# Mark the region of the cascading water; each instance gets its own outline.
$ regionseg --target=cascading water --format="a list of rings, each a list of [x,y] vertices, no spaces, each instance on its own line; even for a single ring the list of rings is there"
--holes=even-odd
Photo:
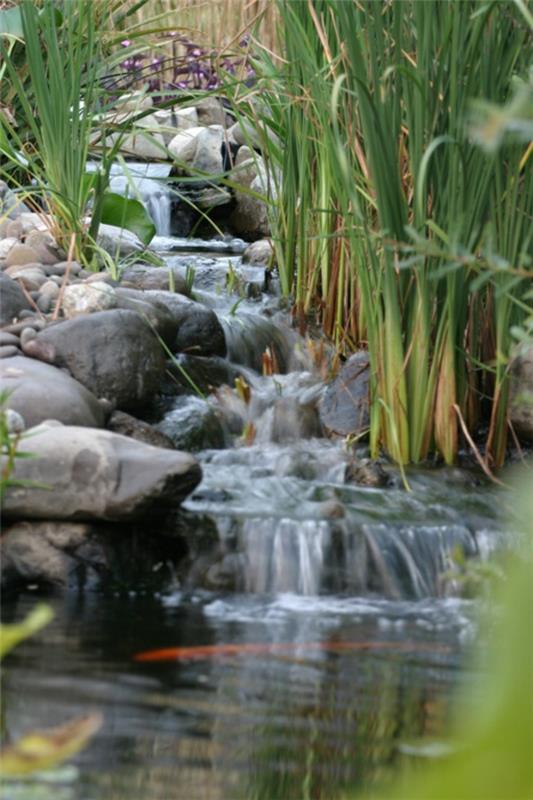
[[[170,236],[171,230],[171,192],[167,179],[170,173],[171,165],[167,163],[139,162],[128,162],[123,166],[115,162],[111,167],[109,187],[111,191],[126,197],[139,200],[145,207],[153,221],[156,228],[156,234],[160,236]],[[94,171],[99,166],[93,162],[88,165],[88,171]]]

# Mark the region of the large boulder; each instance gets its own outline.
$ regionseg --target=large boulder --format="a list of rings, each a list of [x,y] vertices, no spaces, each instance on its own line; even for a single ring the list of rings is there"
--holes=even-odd
[[[155,508],[176,505],[194,489],[201,479],[201,470],[195,458],[189,454],[151,446],[106,430],[89,429],[76,426],[63,426],[58,423],[47,423],[29,430],[27,448],[34,457],[16,461],[12,477],[18,481],[17,485],[8,487],[4,500],[3,514],[9,519],[123,520],[134,518]]]
[[[135,410],[144,407],[157,391],[165,368],[164,350],[150,326],[137,312],[127,310],[115,309],[77,317],[48,327],[24,345],[26,355],[60,367],[66,367],[73,377],[100,398],[105,398],[123,411]]]
[[[121,285],[126,288],[146,290],[156,290],[171,291],[186,295],[189,294],[185,278],[176,268],[168,267],[158,267],[142,264],[137,264],[127,268],[122,272],[121,279]]]
[[[10,324],[13,320],[17,318],[22,310],[31,310],[31,305],[16,281],[3,273],[0,272],[0,327]]]
[[[321,399],[319,406],[320,420],[323,425],[329,432],[344,436],[362,433],[368,429],[369,425],[369,359],[366,351],[361,351],[351,356],[341,369],[336,377],[327,387]]]
[[[122,257],[142,252],[146,249],[140,239],[131,231],[112,225],[101,223],[98,230],[97,240],[97,244],[114,258],[118,257]]]
[[[265,201],[253,195],[259,194],[275,199],[276,193],[275,186],[266,169],[263,159],[247,147],[241,147],[237,155],[232,180],[250,191],[235,191],[235,208],[230,217],[230,225],[235,233],[249,240],[261,239],[270,235],[270,225],[268,217],[268,207]]]
[[[533,345],[528,348],[525,348],[514,357],[511,364],[510,411],[510,420],[518,435],[523,439],[529,442],[533,441]]]
[[[196,170],[213,175],[219,174],[223,172],[222,146],[224,141],[224,128],[220,125],[212,125],[208,127],[196,127],[181,131],[169,142],[168,149],[175,159],[177,172],[186,173],[191,170]]]
[[[48,419],[58,420],[66,425],[93,427],[102,427],[105,422],[105,413],[97,398],[80,383],[58,368],[34,359],[21,356],[15,356],[0,362],[0,390],[9,392],[7,406],[21,415],[27,427],[32,427]]]

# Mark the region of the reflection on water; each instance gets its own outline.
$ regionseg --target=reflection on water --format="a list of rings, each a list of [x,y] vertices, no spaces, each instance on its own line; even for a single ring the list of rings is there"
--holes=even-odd
[[[473,636],[472,607],[464,601],[448,599],[406,603],[338,597],[174,595],[156,597],[132,594],[121,596],[84,595],[54,601],[56,618],[47,630],[19,647],[8,662],[3,688],[8,734],[14,738],[31,728],[51,726],[98,708],[104,712],[104,727],[86,751],[77,758],[81,778],[71,789],[72,800],[199,800],[335,798],[348,788],[363,790],[413,761],[398,748],[422,736],[439,737],[446,717],[450,692],[456,681],[462,644]],[[138,651],[168,646],[213,645],[227,643],[293,643],[295,648],[254,655],[246,654],[174,663],[135,663],[132,658]],[[306,642],[366,642],[369,650],[309,649]],[[20,618],[35,602],[28,594],[4,609],[5,615]],[[397,641],[399,649],[382,646]]]

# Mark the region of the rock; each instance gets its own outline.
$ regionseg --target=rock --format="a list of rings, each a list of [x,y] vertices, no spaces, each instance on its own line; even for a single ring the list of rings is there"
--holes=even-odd
[[[8,408],[5,412],[5,417],[6,421],[7,431],[10,434],[19,434],[23,433],[26,428],[26,423],[22,416],[17,412],[12,409]]]
[[[374,488],[380,488],[388,486],[391,482],[390,478],[378,461],[367,458],[358,458],[355,456],[351,456],[345,468],[344,479],[345,483],[354,483]]]
[[[258,239],[270,236],[270,226],[268,218],[268,208],[266,202],[245,192],[235,191],[235,208],[230,217],[229,221],[232,228],[235,233],[249,239]],[[232,180],[256,193],[275,198],[276,194],[275,187],[272,180],[270,180],[262,158],[246,147],[241,147],[237,155],[235,168],[231,176]]]
[[[122,229],[114,225],[100,224],[97,239],[97,244],[113,257],[130,255],[142,252],[146,249],[140,239],[133,233],[125,229]]]
[[[95,529],[94,525],[83,523],[48,521],[43,522],[23,521],[10,525],[4,532],[0,543],[1,561],[1,578],[4,589],[16,588],[18,585],[30,583],[51,586],[79,585],[81,579],[85,584],[88,577],[87,573],[93,573],[93,579],[97,578],[99,566],[105,564],[105,558],[101,546],[91,539]]]
[[[199,125],[206,126],[219,126],[226,127],[226,111],[222,102],[217,97],[209,96],[202,99],[196,103],[196,109]]]
[[[516,354],[511,363],[511,379],[509,405],[510,420],[518,436],[528,442],[533,441],[533,346],[529,346]]]
[[[117,304],[117,308],[134,311],[140,315],[163,341],[168,348],[173,346],[176,334],[176,325],[171,314],[165,305],[153,299],[152,300],[147,297],[145,292],[139,290],[119,287],[115,292]]]
[[[0,239],[0,259],[4,260],[13,247],[18,244],[18,239],[13,237],[8,237]]]
[[[43,213],[31,212],[25,211],[17,218],[23,227],[23,233],[27,236],[31,231],[36,230],[48,233],[53,226],[53,220],[51,216]]]
[[[0,359],[10,358],[17,355],[21,355],[21,351],[17,346],[13,345],[5,345],[0,347]]]
[[[111,416],[107,425],[107,429],[115,433],[123,435],[156,447],[160,447],[168,449],[174,449],[174,445],[171,439],[152,425],[146,422],[140,420],[122,411],[114,411]]]
[[[302,405],[295,403],[291,397],[277,399],[272,409],[272,417],[270,433],[268,441],[281,443],[321,436],[322,431],[316,407],[309,405]]]
[[[192,395],[178,400],[176,407],[166,414],[164,419],[156,425],[157,430],[169,438],[175,447],[187,451],[197,451],[209,448],[223,448],[225,443],[223,430],[219,419],[213,407],[207,401]]]
[[[13,266],[7,269],[6,272],[12,279],[19,281],[28,292],[34,291],[38,291],[41,286],[46,282],[47,277],[42,269],[38,266],[25,265],[24,267],[19,267]]]
[[[209,127],[201,127],[191,128],[177,134],[168,145],[168,149],[175,159],[177,171],[183,174],[190,170],[196,170],[213,175],[223,173],[222,146],[224,139],[224,128],[220,125],[214,125]]]
[[[17,220],[12,220],[8,225],[6,229],[6,236],[18,240],[23,236],[23,228],[21,223]]]
[[[19,340],[20,346],[24,348],[28,342],[36,337],[37,333],[36,329],[28,326],[22,329],[20,333],[20,338]]]
[[[199,126],[198,115],[196,107],[192,106],[190,107],[186,107],[175,109],[174,115],[176,122],[176,127],[181,130],[190,129],[190,128]]]
[[[238,369],[225,358],[194,356],[181,354],[176,357],[176,362],[169,364],[166,372],[169,377],[168,388],[168,393],[175,395],[177,387],[181,387],[183,392],[190,394],[192,387],[190,380],[202,393],[207,395],[222,385],[232,386],[241,373]],[[162,391],[166,391],[166,384]]]
[[[170,292],[150,290],[144,292],[145,298],[150,301],[154,301],[166,308],[171,316],[175,333],[174,340],[171,344],[172,352],[184,352],[202,356],[226,356],[226,341],[223,328],[215,312],[201,304],[188,299],[182,295]]]
[[[122,272],[121,279],[121,283],[122,287],[145,290],[154,290],[173,291],[185,295],[189,295],[186,281],[182,274],[175,268],[163,267],[157,267],[141,264],[137,264],[127,268]],[[169,278],[170,274],[172,274],[173,289],[171,289]]]
[[[320,418],[323,425],[329,432],[345,436],[352,434],[359,434],[367,430],[369,426],[369,359],[366,351],[361,351],[351,356],[342,367],[334,380],[327,386],[319,405]]]
[[[17,243],[11,247],[5,258],[6,263],[6,267],[15,266],[20,266],[32,263],[40,263],[38,253],[31,247],[25,244]]]
[[[19,345],[19,338],[14,334],[1,331],[0,334],[0,346],[14,345],[17,346]]]
[[[154,118],[154,114],[147,117],[136,121],[133,127],[134,132],[124,136],[118,133],[113,133],[108,139],[109,144],[113,144],[118,138],[122,136],[120,151],[128,157],[133,157],[144,160],[158,160],[166,158],[166,143],[158,122]]]
[[[121,410],[133,410],[144,407],[156,392],[165,369],[164,351],[150,327],[137,312],[119,309],[114,309],[81,316],[47,327],[25,346],[26,355],[69,370],[72,376],[97,396],[108,399]]]
[[[200,209],[207,210],[221,206],[230,204],[233,199],[231,192],[223,187],[211,186],[201,190],[200,190],[195,198],[195,203]]]
[[[241,119],[228,129],[228,138],[237,145],[242,146],[247,146],[260,151],[266,139],[279,144],[279,139],[270,129],[265,126],[258,128],[258,126],[245,119]]]
[[[59,286],[54,280],[48,279],[40,288],[40,295],[43,296],[49,297],[52,301],[56,300],[59,294]]]
[[[68,269],[69,275],[74,276],[78,275],[82,269],[81,265],[75,261],[70,262],[66,261],[62,261],[52,265],[47,265],[45,271],[50,276],[57,276],[61,277],[65,275]]]
[[[65,317],[69,319],[79,315],[102,311],[114,308],[117,304],[115,290],[105,282],[100,280],[66,286],[64,290],[61,306]]]
[[[275,253],[270,239],[260,239],[250,244],[246,249],[243,255],[243,263],[258,266],[272,266],[274,262]]]
[[[0,367],[0,388],[9,392],[7,406],[21,415],[27,426],[32,427],[48,419],[54,419],[69,425],[85,426],[95,428],[104,426],[105,414],[96,397],[77,381],[61,370],[37,360],[24,357],[19,352]]]
[[[195,458],[189,454],[150,446],[106,430],[90,430],[82,427],[44,424],[28,431],[33,458],[16,461],[13,477],[18,481],[32,481],[33,485],[25,484],[7,487],[3,512],[7,519],[26,519],[115,520],[130,519],[148,512],[151,508],[177,505],[201,480],[201,470]],[[37,488],[34,483],[46,484],[47,488]]]
[[[31,306],[19,285],[4,273],[0,273],[0,326],[6,326],[19,316],[21,311],[25,309],[30,310]]]
[[[5,217],[15,220],[27,209],[22,199],[18,197],[8,186],[6,182],[2,180],[0,183],[0,218]]]

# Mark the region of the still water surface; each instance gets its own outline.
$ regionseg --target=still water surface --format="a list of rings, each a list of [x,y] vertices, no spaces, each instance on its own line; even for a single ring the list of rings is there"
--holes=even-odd
[[[19,647],[9,660],[3,683],[3,698],[8,734],[14,738],[33,728],[50,726],[96,709],[104,713],[104,726],[76,763],[80,778],[70,785],[46,787],[36,784],[39,794],[20,794],[8,788],[4,797],[52,797],[57,800],[204,800],[336,798],[352,791],[363,796],[390,771],[411,768],[414,759],[405,752],[419,737],[439,738],[448,717],[450,692],[466,675],[461,668],[465,647],[475,634],[475,611],[469,602],[452,598],[405,602],[330,596],[326,597],[190,594],[149,595],[88,593],[51,600],[56,616],[47,630]],[[151,648],[227,644],[294,643],[293,649],[272,648],[271,652],[234,654],[170,663],[137,663],[134,654]],[[4,608],[5,617],[21,618],[36,602],[30,592]],[[342,649],[338,644],[365,643],[365,649]]]

